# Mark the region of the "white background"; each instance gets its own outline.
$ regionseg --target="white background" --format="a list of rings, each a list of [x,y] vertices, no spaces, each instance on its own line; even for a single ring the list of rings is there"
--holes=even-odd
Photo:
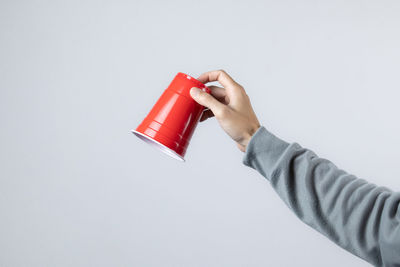
[[[343,250],[296,218],[261,175],[241,163],[243,155],[213,119],[199,124],[187,152],[184,164],[152,148],[130,133],[142,120],[178,71],[197,76],[206,71],[223,68],[245,87],[260,121],[267,129],[288,142],[297,142],[346,170],[373,183],[398,191],[400,187],[399,95],[400,49],[400,1],[394,1],[181,1],[22,1],[0,0],[0,266],[370,266],[365,262]]]

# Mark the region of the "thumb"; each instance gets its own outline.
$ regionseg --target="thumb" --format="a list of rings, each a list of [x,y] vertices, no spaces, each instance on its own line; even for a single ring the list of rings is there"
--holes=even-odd
[[[210,94],[201,90],[201,89],[195,87],[191,88],[190,93],[191,97],[198,103],[208,108],[215,114],[219,113],[224,107],[224,104],[223,104],[216,99]]]

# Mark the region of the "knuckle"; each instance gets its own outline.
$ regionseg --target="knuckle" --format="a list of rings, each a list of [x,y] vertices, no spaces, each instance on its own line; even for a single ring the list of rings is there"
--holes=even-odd
[[[245,98],[249,98],[249,97],[245,90],[243,86],[239,86],[239,88],[238,86],[239,90],[241,93]]]
[[[227,72],[223,69],[219,69],[219,73],[220,72],[224,74],[227,74]]]
[[[241,95],[245,95],[246,93],[243,87],[239,86],[236,87],[237,92],[241,93],[239,94]]]

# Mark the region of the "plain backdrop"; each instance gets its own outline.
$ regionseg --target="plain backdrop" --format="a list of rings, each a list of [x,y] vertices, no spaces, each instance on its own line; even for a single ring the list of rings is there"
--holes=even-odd
[[[129,132],[140,123],[178,71],[197,76],[209,70],[224,69],[246,89],[261,123],[274,134],[289,142],[297,142],[349,172],[378,185],[386,186],[396,191],[400,189],[399,93],[400,85],[400,1],[308,1],[287,0],[277,1],[128,1],[114,0],[32,1],[0,0],[0,266],[194,266],[370,266],[365,262],[345,251],[303,223],[289,210],[262,176],[242,163],[243,154],[219,127],[215,118],[199,124],[187,152],[185,164],[173,159],[149,146]]]

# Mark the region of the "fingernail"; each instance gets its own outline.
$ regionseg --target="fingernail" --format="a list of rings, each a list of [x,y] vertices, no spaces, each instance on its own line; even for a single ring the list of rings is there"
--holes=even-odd
[[[190,94],[192,97],[196,97],[200,92],[201,90],[198,88],[194,87],[190,89]]]

